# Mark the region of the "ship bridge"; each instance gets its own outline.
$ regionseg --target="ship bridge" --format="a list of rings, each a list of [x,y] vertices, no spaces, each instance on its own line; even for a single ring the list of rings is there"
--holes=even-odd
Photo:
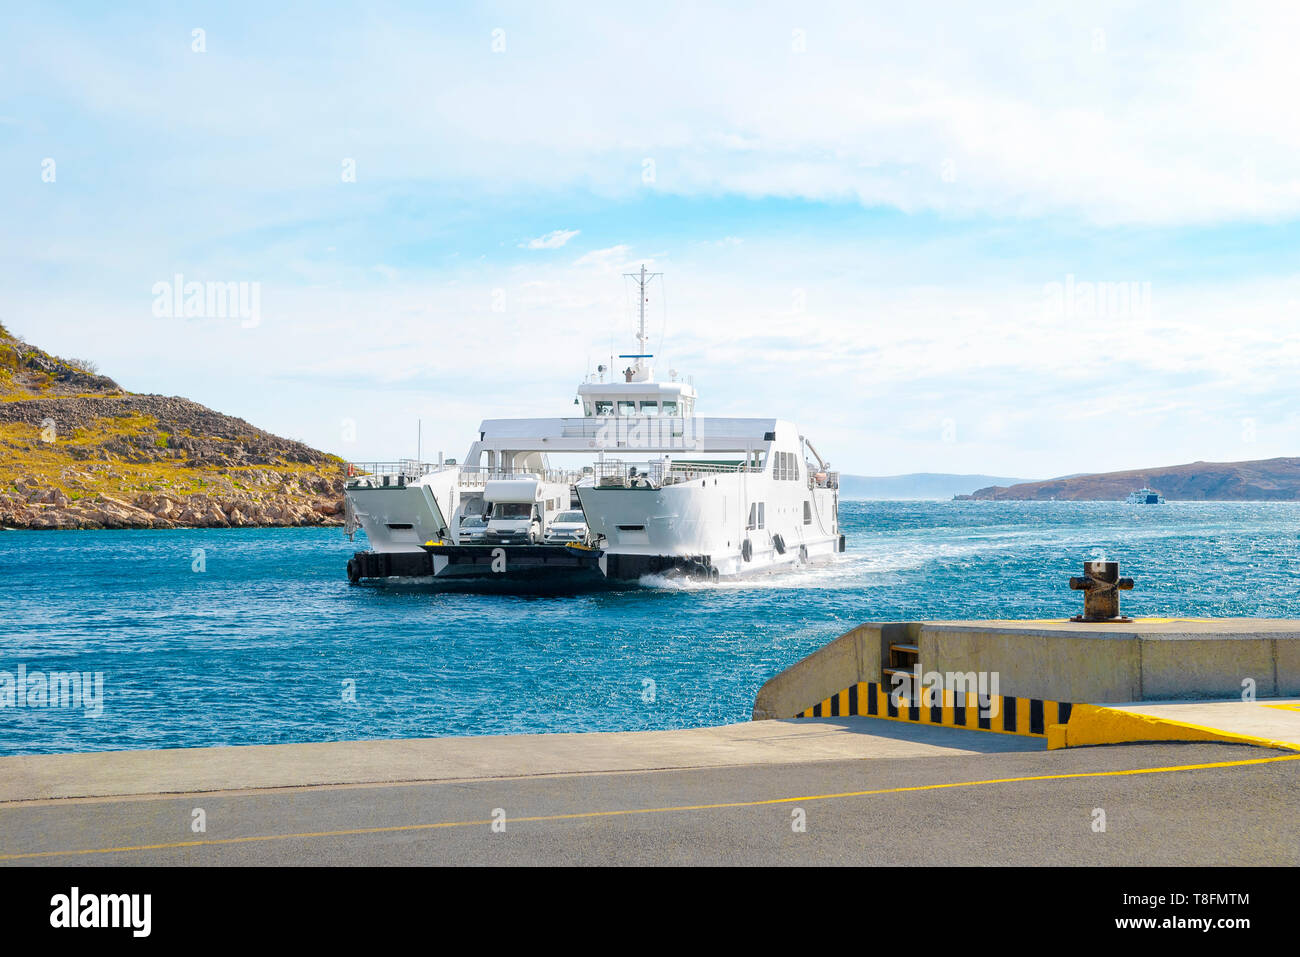
[[[584,417],[591,418],[644,416],[690,417],[694,415],[696,393],[690,382],[655,382],[651,376],[641,380],[630,378],[622,382],[587,381],[579,385],[576,403],[582,407]]]

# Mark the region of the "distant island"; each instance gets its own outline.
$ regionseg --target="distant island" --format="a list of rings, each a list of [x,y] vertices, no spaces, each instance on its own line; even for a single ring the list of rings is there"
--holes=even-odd
[[[15,529],[221,527],[341,525],[344,460],[275,435],[186,399],[128,392],[85,360],[57,358],[19,339],[0,324],[0,527]]]
[[[1275,458],[1264,460],[1222,463],[1198,462],[1167,467],[1071,476],[1041,481],[991,485],[959,498],[1001,501],[1043,501],[1047,500],[1088,501],[1125,500],[1130,493],[1141,488],[1149,488],[1163,494],[1167,501],[1300,501],[1300,458]]]
[[[866,476],[845,474],[840,476],[840,495],[843,500],[949,500],[959,496],[967,496],[984,486],[1021,484],[1025,479],[991,476],[936,473],[912,473],[890,476]]]

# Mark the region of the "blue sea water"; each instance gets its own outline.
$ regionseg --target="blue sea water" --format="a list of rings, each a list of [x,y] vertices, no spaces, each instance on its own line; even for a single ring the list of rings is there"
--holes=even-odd
[[[1066,617],[1081,609],[1081,597],[1066,586],[1085,558],[1115,558],[1138,585],[1122,599],[1132,615],[1300,617],[1300,504],[1184,503],[1142,508],[1119,503],[847,502],[840,509],[849,549],[836,563],[748,581],[716,584],[647,579],[644,587],[541,594],[441,591],[425,586],[348,586],[343,563],[364,541],[350,544],[338,529],[39,532],[0,532],[0,670],[102,672],[103,712],[97,718],[75,709],[0,708],[0,754],[182,747],[472,734],[680,728],[746,720],[762,681],[860,622],[872,620]],[[204,571],[193,571],[195,549],[203,549]]]

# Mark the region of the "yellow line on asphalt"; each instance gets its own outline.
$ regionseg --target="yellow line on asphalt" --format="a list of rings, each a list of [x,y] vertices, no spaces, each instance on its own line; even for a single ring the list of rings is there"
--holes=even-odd
[[[734,802],[598,811],[506,818],[509,824],[587,819],[635,815],[752,807],[1001,784],[1071,779],[1128,776],[1247,766],[1300,760],[1300,754],[1277,757],[1197,764],[1107,771],[1078,772],[1010,778],[969,781]],[[129,846],[58,851],[24,852],[0,854],[0,861],[26,859],[226,845],[272,841],[404,832],[491,825],[495,819],[460,821],[211,839]]]

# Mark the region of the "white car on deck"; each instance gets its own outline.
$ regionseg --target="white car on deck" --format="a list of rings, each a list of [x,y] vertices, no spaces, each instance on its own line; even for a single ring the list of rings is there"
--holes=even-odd
[[[484,544],[487,524],[482,515],[465,515],[460,522],[458,536],[458,544]]]
[[[574,542],[581,544],[589,544],[590,536],[584,513],[579,509],[575,509],[558,513],[553,521],[546,530],[544,541],[548,544],[563,544]]]

